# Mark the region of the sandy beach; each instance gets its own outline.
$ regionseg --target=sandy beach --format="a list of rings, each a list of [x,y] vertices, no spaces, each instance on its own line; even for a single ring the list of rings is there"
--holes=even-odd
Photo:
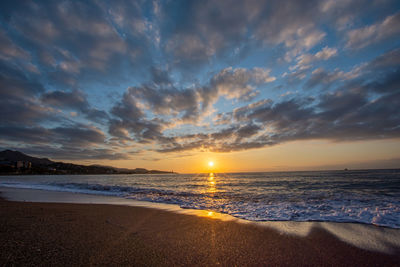
[[[0,4],[0,266],[351,266],[400,266],[400,0],[244,0],[84,0],[74,1],[2,0]]]
[[[303,237],[283,233],[271,228],[217,219],[177,213],[153,208],[97,204],[47,203],[19,202],[0,199],[0,264],[4,266],[20,265],[41,266],[55,265],[70,266],[116,265],[177,266],[214,266],[218,265],[231,266],[253,266],[257,265],[280,266],[397,266],[400,261],[400,256],[398,248],[389,253],[383,253],[362,249],[342,241],[322,228],[314,227]]]

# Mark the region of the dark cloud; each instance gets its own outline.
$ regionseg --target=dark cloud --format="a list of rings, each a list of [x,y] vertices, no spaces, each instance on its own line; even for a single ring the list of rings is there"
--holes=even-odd
[[[85,94],[79,91],[75,90],[76,91],[69,92],[59,91],[55,91],[47,92],[41,95],[41,101],[47,105],[63,109],[70,109],[79,111],[83,113],[90,120],[95,121],[99,121],[107,119],[108,117],[107,113],[101,110],[96,109],[91,107],[86,98]]]
[[[50,130],[54,133],[55,142],[64,145],[80,147],[78,146],[87,146],[93,144],[103,144],[106,138],[102,131],[94,127],[87,126],[81,125],[75,125],[71,126],[57,127]]]
[[[32,146],[26,147],[22,146],[17,148],[22,152],[31,155],[41,157],[46,157],[52,160],[77,160],[75,161],[84,160],[125,160],[130,158],[128,153],[123,153],[117,152],[111,149],[105,148],[86,148],[68,147],[64,147],[61,149],[51,146],[42,145],[40,146]]]
[[[153,76],[156,80],[138,87],[130,87],[124,94],[121,101],[114,106],[111,112],[115,118],[110,120],[109,133],[116,137],[143,142],[157,141],[161,143],[172,142],[175,144],[175,138],[164,136],[163,132],[166,128],[173,127],[177,124],[188,123],[192,124],[201,120],[202,116],[208,115],[213,104],[221,97],[232,99],[250,100],[257,95],[256,86],[274,81],[276,79],[270,75],[268,69],[254,68],[249,70],[241,68],[236,69],[226,68],[215,74],[205,86],[196,88],[175,88],[169,81],[168,75],[157,70],[152,70]],[[157,117],[158,119],[149,119],[149,114]]]
[[[29,124],[50,119],[51,115],[46,107],[40,105],[36,98],[44,89],[39,82],[29,80],[24,73],[16,69],[10,68],[0,63],[0,112],[2,125],[11,124],[9,125]]]
[[[90,79],[102,79],[101,74],[107,73],[107,81],[120,79],[125,72],[126,67],[130,68],[138,64],[144,65],[151,62],[149,54],[149,49],[153,40],[147,38],[143,38],[146,33],[140,26],[141,23],[147,25],[139,2],[114,1],[112,6],[106,3],[94,1],[82,1],[78,2],[70,1],[41,1],[39,2],[27,2],[23,4],[11,4],[4,2],[0,5],[0,15],[8,26],[7,31],[0,31],[0,39],[4,39],[2,53],[2,57],[18,59],[22,57],[27,57],[24,48],[34,51],[32,57],[32,62],[40,67],[41,75],[47,76],[48,80],[59,87],[63,86],[70,87],[77,87],[79,81]],[[7,32],[11,33],[12,40],[6,36]],[[131,24],[132,19],[136,22]]]
[[[260,125],[253,124],[249,124],[241,127],[237,130],[237,137],[240,138],[238,139],[251,137],[257,134],[262,128]]]
[[[93,147],[105,145],[106,137],[100,130],[94,127],[70,122],[51,107],[64,108],[75,108],[87,112],[88,117],[92,111],[89,107],[84,97],[77,92],[71,93],[56,92],[47,93],[41,84],[31,79],[19,70],[0,65],[0,111],[1,115],[0,124],[0,141],[7,142],[13,144],[14,148],[25,147],[42,146],[51,147],[56,150],[67,152],[63,149],[68,146],[89,150]],[[59,124],[60,126],[54,127],[44,126],[48,124]]]
[[[375,59],[368,63],[365,69],[371,70],[371,71],[383,69],[383,70],[387,70],[387,68],[395,68],[399,66],[400,64],[400,48],[396,48],[383,54],[379,56]]]
[[[266,11],[268,15],[266,16],[262,16],[258,25],[257,26],[255,31],[257,38],[268,44],[282,44],[291,49],[285,58],[289,59],[295,56],[304,49],[307,50],[311,48],[317,44],[325,37],[325,33],[319,29],[317,25],[320,19],[319,4],[318,2],[310,1],[288,1],[283,4],[279,1],[270,2]]]
[[[197,112],[197,98],[196,91],[191,89],[186,89],[180,90],[172,87],[164,88],[156,88],[148,85],[144,85],[140,87],[134,87],[128,88],[127,94],[124,96],[134,100],[148,106],[145,108],[150,110],[155,114],[173,115],[177,115],[183,111],[182,119],[186,119],[195,116]]]
[[[141,142],[145,142],[145,140],[150,140],[157,136],[161,136],[161,127],[158,123],[150,121],[145,119],[145,114],[141,109],[137,100],[131,94],[132,89],[125,92],[122,98],[122,101],[118,103],[112,108],[111,113],[117,119],[111,119],[109,123],[109,133],[113,136],[124,139],[131,140],[135,140]]]
[[[150,68],[151,76],[151,81],[157,85],[160,86],[170,86],[173,82],[169,75],[168,71],[153,66]]]
[[[348,75],[342,71],[338,70],[331,71],[327,71],[322,68],[315,69],[317,70],[312,71],[311,76],[305,84],[305,88],[307,89],[311,89],[318,86],[322,86],[322,88],[326,89],[336,82],[339,81],[347,79]]]
[[[44,155],[46,151],[55,157],[80,157],[89,159],[124,158],[128,157],[119,152],[133,147],[147,151],[172,152],[193,150],[223,152],[263,147],[289,141],[306,139],[361,140],[399,137],[399,119],[400,51],[396,42],[382,48],[396,47],[366,63],[360,55],[352,55],[355,49],[363,48],[389,40],[397,40],[399,12],[363,0],[347,1],[234,1],[230,0],[206,1],[51,1],[39,1],[2,1],[0,5],[0,143],[8,143]],[[280,98],[281,91],[299,93]],[[113,98],[109,97],[110,92],[117,92]],[[337,67],[337,61],[347,69]],[[366,26],[365,19],[373,22]]]
[[[71,145],[79,147],[84,147],[96,144],[105,144],[105,135],[98,129],[94,127],[76,124],[75,125],[63,126],[52,128],[46,128],[38,126],[34,127],[18,126],[2,126],[0,136],[7,140],[18,141],[27,144],[32,144],[47,143],[55,146],[59,145],[63,146],[67,146]]]
[[[363,74],[354,81],[349,81],[334,90],[323,93],[317,98],[304,98],[300,97],[275,103],[271,100],[263,100],[235,109],[231,112],[218,114],[217,121],[219,126],[237,124],[237,126],[226,128],[211,134],[204,134],[190,135],[181,137],[181,142],[176,146],[168,144],[159,152],[174,152],[194,149],[224,152],[261,147],[267,146],[289,141],[309,139],[326,139],[338,141],[353,140],[364,140],[388,138],[398,138],[400,134],[400,113],[396,110],[400,103],[400,84],[398,68],[388,68],[388,66],[396,66],[390,63],[382,64],[388,56],[398,55],[393,51],[389,51],[387,55],[383,55],[363,66]],[[397,62],[396,58],[391,58],[389,62]],[[371,70],[375,72],[376,76],[371,76]]]
[[[400,24],[400,12],[395,13],[395,14],[388,16],[384,19],[374,24],[363,27],[349,31],[347,35],[348,40],[346,46],[353,49],[359,49],[384,40],[397,35],[400,33],[400,29],[398,25]]]
[[[0,29],[0,58],[4,60],[17,59],[23,59],[29,57],[30,55],[20,47],[17,45],[9,38],[4,30]]]
[[[367,84],[366,87],[370,88],[372,90],[377,92],[378,93],[382,93],[399,92],[400,90],[400,67],[390,72],[385,74],[378,80],[373,81]]]
[[[156,119],[146,119],[145,112],[141,108],[137,98],[135,98],[136,88],[130,88],[123,96],[121,101],[114,106],[111,111],[115,118],[110,120],[109,125],[109,133],[113,136],[123,139],[146,143],[155,140],[161,141],[166,138],[162,134],[162,125],[160,120]]]
[[[266,4],[261,1],[247,1],[239,4],[233,1],[227,0],[217,2],[213,1],[177,1],[170,2],[161,7],[161,20],[165,26],[162,29],[162,38],[165,50],[173,58],[172,61],[187,68],[192,68],[206,62],[215,55],[219,56],[231,49],[241,46],[241,41],[249,39],[249,26],[255,18],[263,10],[262,6]]]
[[[50,105],[63,108],[70,108],[78,110],[83,110],[87,108],[88,104],[86,100],[86,97],[81,93],[83,92],[75,91],[71,92],[57,91],[51,91],[53,92],[48,92],[44,94],[41,96],[42,102],[43,102]]]
[[[15,126],[8,125],[6,126],[2,126],[0,132],[0,139],[15,142],[19,142],[33,145],[34,144],[45,144],[49,142],[49,137],[51,134],[49,130],[43,127],[35,127]]]
[[[161,148],[156,151],[163,153],[179,152],[191,150],[218,152],[228,152],[262,147],[268,144],[272,144],[271,141],[262,140],[260,137],[251,138],[257,135],[259,130],[263,130],[261,126],[253,124],[241,126],[236,125],[208,134],[196,134],[181,136],[177,138],[175,143],[167,143],[161,144]]]
[[[197,68],[205,63],[213,62],[216,58],[227,62],[231,62],[246,54],[248,50],[261,47],[271,47],[282,46],[284,50],[284,60],[291,61],[325,41],[328,31],[342,32],[354,26],[365,16],[370,19],[370,12],[380,19],[382,19],[375,10],[384,8],[378,3],[364,0],[342,1],[284,1],[243,1],[239,3],[231,0],[211,1],[171,1],[160,6],[159,18],[161,23],[161,43],[170,62],[185,69]],[[380,28],[388,33],[377,34],[379,36],[393,35],[396,31],[394,27],[396,20],[386,20],[381,23],[386,25]]]
[[[31,79],[21,70],[12,66],[7,65],[2,62],[0,62],[1,93],[10,97],[33,97],[37,95],[45,90],[41,83],[40,83],[34,79]]]
[[[238,121],[246,120],[247,114],[252,111],[256,111],[262,109],[270,107],[273,102],[272,100],[268,99],[265,99],[258,101],[242,107],[234,109],[233,112],[233,117]]]
[[[94,127],[82,125],[71,125],[52,128],[17,126],[0,126],[0,140],[6,140],[11,148],[18,149],[30,154],[49,157],[53,159],[66,159],[70,160],[89,159],[95,160],[98,159],[125,159],[129,158],[129,153],[124,153],[118,152],[107,146],[106,137],[102,131]]]
[[[160,17],[165,26],[161,29],[165,52],[172,57],[171,61],[186,68],[193,68],[211,60],[215,57],[224,59],[241,56],[242,50],[261,46],[283,45],[289,50],[285,58],[290,61],[297,56],[300,52],[309,50],[323,40],[326,34],[319,26],[323,22],[329,23],[348,16],[347,8],[361,5],[361,0],[357,5],[348,1],[339,5],[334,3],[326,4],[319,1],[276,1],[245,1],[239,3],[229,0],[216,1],[173,1],[162,6]]]

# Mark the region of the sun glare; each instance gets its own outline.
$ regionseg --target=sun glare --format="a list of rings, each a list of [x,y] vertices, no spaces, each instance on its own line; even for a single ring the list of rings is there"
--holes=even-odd
[[[209,167],[213,167],[214,165],[214,163],[215,162],[211,161],[208,163]]]

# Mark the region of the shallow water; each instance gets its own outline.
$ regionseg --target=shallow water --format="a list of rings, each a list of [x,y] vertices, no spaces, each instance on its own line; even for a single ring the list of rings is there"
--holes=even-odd
[[[93,175],[27,176],[0,176],[0,186],[19,188],[41,189],[53,191],[61,191],[103,195],[110,195],[137,200],[178,205],[183,208],[211,210],[232,215],[236,217],[252,221],[320,221],[343,222],[356,222],[386,226],[394,228],[400,228],[400,170],[364,170],[360,171],[329,171],[307,172],[199,174],[134,175]]]

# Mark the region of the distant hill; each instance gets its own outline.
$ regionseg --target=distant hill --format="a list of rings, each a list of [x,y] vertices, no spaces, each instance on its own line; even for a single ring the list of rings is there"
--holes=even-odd
[[[55,163],[47,158],[38,158],[29,156],[21,152],[17,151],[7,150],[5,150],[0,152],[0,161],[6,160],[14,162],[21,161],[28,161],[35,164],[48,165],[53,163]]]
[[[168,172],[155,170],[148,170],[143,168],[129,169],[122,169],[109,166],[95,165],[85,166],[87,165],[79,165],[70,163],[58,162],[53,161],[47,158],[39,158],[30,156],[18,151],[8,150],[0,151],[0,174],[6,175],[19,174],[17,175],[26,174],[153,174],[172,173]]]

